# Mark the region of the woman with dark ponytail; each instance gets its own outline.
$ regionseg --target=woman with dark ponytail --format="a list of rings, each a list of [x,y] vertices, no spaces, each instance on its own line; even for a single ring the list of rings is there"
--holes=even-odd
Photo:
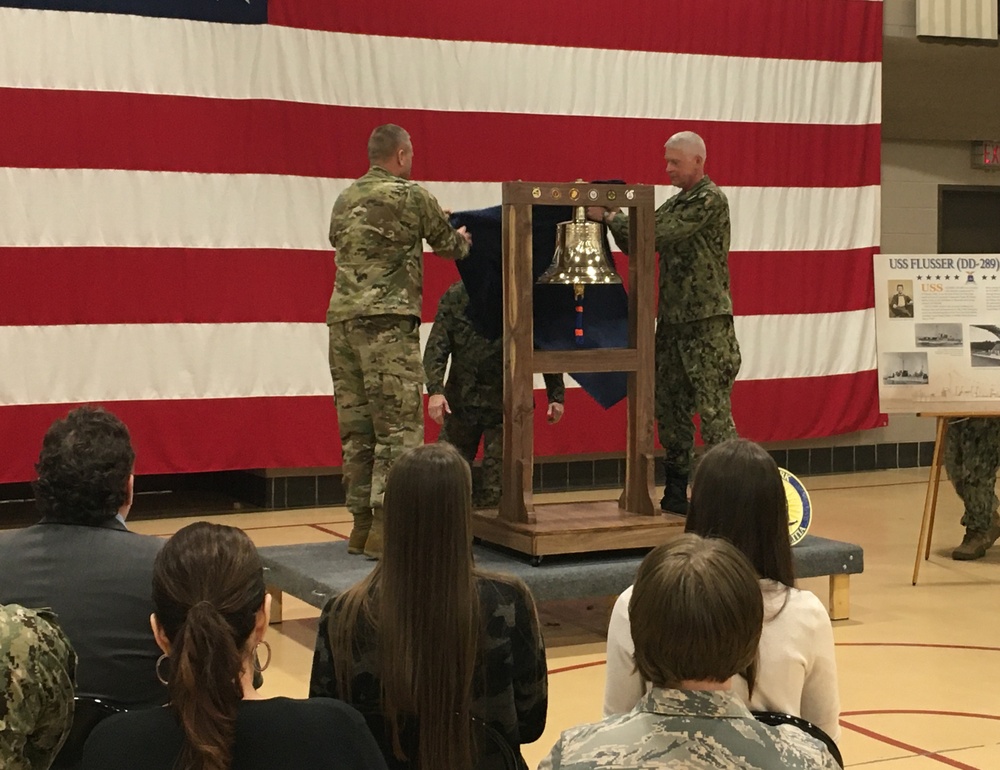
[[[485,573],[473,567],[471,481],[468,463],[451,444],[439,443],[413,448],[400,456],[389,471],[384,496],[384,553],[369,577],[327,603],[320,618],[309,695],[344,699],[369,716],[378,732],[389,767],[425,770],[470,770],[477,754],[471,721],[476,717],[497,731],[513,749],[538,739],[544,729],[547,706],[547,680],[544,650],[533,599],[525,584],[516,577]]]
[[[384,761],[361,715],[345,704],[328,700],[263,699],[253,686],[254,670],[264,670],[270,661],[270,645],[263,639],[268,626],[271,599],[265,590],[262,566],[255,547],[245,533],[236,528],[203,522],[183,527],[165,545],[155,560],[152,591],[155,611],[150,619],[156,641],[163,653],[157,664],[157,675],[170,693],[168,707],[115,715],[97,726],[86,744],[82,768],[86,770],[263,770],[298,767],[362,770],[384,768]]]

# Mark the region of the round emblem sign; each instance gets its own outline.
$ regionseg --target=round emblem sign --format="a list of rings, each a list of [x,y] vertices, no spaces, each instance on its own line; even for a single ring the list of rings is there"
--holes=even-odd
[[[812,514],[810,497],[802,482],[794,475],[784,469],[779,469],[787,499],[790,539],[793,546],[800,542],[806,535],[811,524]]]

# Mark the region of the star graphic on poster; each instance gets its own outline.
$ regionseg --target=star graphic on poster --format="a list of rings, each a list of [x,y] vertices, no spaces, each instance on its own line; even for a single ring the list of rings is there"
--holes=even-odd
[[[935,278],[935,280],[941,280],[941,276],[939,275],[938,274]]]
[[[947,280],[950,280],[951,276],[947,275],[946,274],[944,278],[947,282]]]
[[[918,280],[918,281],[922,279],[922,276],[918,275],[917,277],[916,275],[916,280]]]

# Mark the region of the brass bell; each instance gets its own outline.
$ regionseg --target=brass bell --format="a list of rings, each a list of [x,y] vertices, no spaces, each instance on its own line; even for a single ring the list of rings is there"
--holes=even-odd
[[[586,220],[585,207],[574,207],[574,220],[558,223],[557,230],[556,247],[551,265],[536,282],[540,284],[584,285],[589,284],[622,284],[621,278],[608,264],[603,252],[602,226],[598,223]]]

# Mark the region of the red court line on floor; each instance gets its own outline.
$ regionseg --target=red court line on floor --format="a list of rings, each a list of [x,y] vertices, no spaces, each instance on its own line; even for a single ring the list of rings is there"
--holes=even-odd
[[[966,712],[935,710],[895,709],[877,709],[873,710],[859,710],[842,712],[841,716],[887,715],[922,715],[945,716],[986,719],[996,721],[1000,721],[1000,715],[988,714],[973,712]]]
[[[309,526],[325,533],[333,535],[343,540],[349,539],[349,536],[343,534],[332,530],[318,524],[311,524],[307,526]]]
[[[238,528],[244,531],[251,531],[299,527],[308,527],[323,528],[319,525],[303,523],[289,523],[287,524],[251,526],[243,526]],[[172,536],[173,532],[168,533],[157,533],[150,535],[155,537],[168,538]],[[346,536],[331,531],[330,534],[334,534],[346,540]],[[210,518],[200,520],[212,522]],[[228,512],[220,515],[230,515]],[[178,518],[188,518],[186,517],[175,517]]]
[[[929,751],[907,743],[859,726],[841,719],[840,723],[842,727],[849,729],[871,738],[903,750],[938,761],[944,764],[963,770],[981,770],[980,768],[960,762],[935,752]],[[885,712],[872,711],[863,713],[875,714]]]
[[[904,647],[927,648],[956,649],[988,651],[995,651],[1000,652],[1000,647],[973,645],[941,644],[925,643],[897,643],[875,642],[846,642],[835,644],[839,647],[855,646],[862,647]]]
[[[606,660],[600,660],[586,663],[582,663],[549,670],[547,673],[550,675],[586,668],[604,665],[606,665]]]

